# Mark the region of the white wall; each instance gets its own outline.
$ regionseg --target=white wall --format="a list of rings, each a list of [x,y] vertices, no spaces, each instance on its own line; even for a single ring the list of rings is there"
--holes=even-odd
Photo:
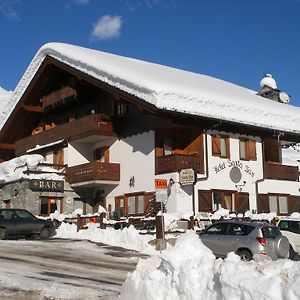
[[[112,192],[107,195],[107,203],[112,205],[114,208],[114,197],[120,195],[144,191],[149,192],[154,191],[155,157],[155,138],[154,131],[136,135],[120,140],[115,141],[110,148],[110,163],[120,163],[120,183]],[[134,187],[129,187],[130,178],[134,177]]]
[[[90,162],[93,158],[92,146],[89,144],[77,144],[71,145],[73,144],[68,144],[68,147],[64,149],[64,160],[66,165],[67,163],[69,167],[70,167]]]

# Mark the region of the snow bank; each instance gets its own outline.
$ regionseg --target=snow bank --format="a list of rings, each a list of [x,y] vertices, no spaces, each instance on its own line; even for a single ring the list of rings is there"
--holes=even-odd
[[[0,165],[0,183],[6,183],[23,179],[39,179],[58,180],[62,180],[63,177],[54,173],[30,174],[26,174],[27,171],[56,172],[58,171],[46,166],[40,167],[39,164],[44,162],[44,156],[36,154],[30,155],[24,155],[2,163]]]
[[[233,300],[237,299],[278,300],[288,299],[295,300],[300,298],[300,291],[298,287],[300,283],[300,262],[294,262],[290,260],[281,260],[273,261],[266,259],[258,259],[255,261],[247,262],[241,261],[237,255],[230,253],[225,260],[215,258],[211,251],[206,248],[202,243],[196,233],[190,231],[179,237],[174,247],[164,250],[160,257],[159,255],[145,259],[140,260],[135,271],[129,275],[121,290],[121,299],[126,300],[137,300],[141,299],[154,300],[191,300],[195,299],[212,300],[223,299]]]
[[[73,224],[62,223],[57,230],[56,238],[63,238],[78,239],[89,240],[95,242],[99,242],[115,246],[123,247],[129,249],[139,251],[143,253],[149,254],[153,254],[157,253],[153,247],[149,245],[149,241],[155,238],[154,236],[144,235],[140,235],[138,230],[137,230],[132,226],[130,226],[121,230],[116,230],[112,228],[100,229],[98,224],[88,224],[88,229],[79,230],[77,233],[77,226]]]

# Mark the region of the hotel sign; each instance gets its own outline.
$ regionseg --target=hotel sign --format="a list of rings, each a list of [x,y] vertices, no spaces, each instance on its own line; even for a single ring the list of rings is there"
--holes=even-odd
[[[195,175],[195,171],[192,169],[182,169],[179,174],[179,181],[181,185],[192,185],[194,184],[196,180]]]
[[[30,186],[31,190],[42,191],[62,192],[64,191],[64,181],[52,180],[42,180],[36,179],[38,180],[31,180],[30,182]]]

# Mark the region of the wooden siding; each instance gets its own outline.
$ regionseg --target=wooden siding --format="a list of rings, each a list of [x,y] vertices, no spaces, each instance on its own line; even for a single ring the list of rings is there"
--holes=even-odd
[[[264,170],[265,178],[266,179],[288,180],[291,181],[299,181],[299,174],[298,167],[296,166],[289,166],[281,165],[280,163],[270,162],[265,162]]]
[[[45,131],[40,132],[28,137],[16,141],[16,154],[19,155],[25,153],[29,149],[35,148],[37,144],[38,145],[46,145],[50,143],[65,139],[70,140],[74,140],[92,135],[109,136],[115,136],[115,133],[113,131],[113,127],[111,122],[102,120],[101,116],[97,114],[91,114],[64,124],[58,125]]]
[[[107,163],[93,162],[67,168],[66,173],[66,179],[69,183],[73,183],[84,182],[94,180],[99,180],[120,181],[120,165],[115,163]]]

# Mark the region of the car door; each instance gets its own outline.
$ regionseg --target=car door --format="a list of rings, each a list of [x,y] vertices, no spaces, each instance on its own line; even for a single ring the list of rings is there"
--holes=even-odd
[[[222,223],[217,223],[212,225],[205,230],[204,230],[202,234],[200,234],[200,238],[204,245],[208,247],[215,255],[219,257],[225,257],[227,253],[228,252],[224,251],[224,243],[225,235],[227,228],[228,223],[224,223],[220,222]]]
[[[6,234],[9,235],[15,235],[16,231],[16,227],[14,215],[13,211],[9,209],[4,209],[0,211],[0,226],[6,228]]]
[[[32,214],[25,210],[15,210],[14,214],[15,214],[16,227],[16,231],[18,235],[29,235],[39,233],[42,226],[40,220],[39,220],[34,216]]]

